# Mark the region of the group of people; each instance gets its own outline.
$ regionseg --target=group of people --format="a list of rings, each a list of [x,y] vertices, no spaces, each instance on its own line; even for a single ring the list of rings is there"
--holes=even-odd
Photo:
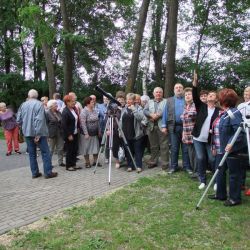
[[[214,186],[216,193],[208,198],[225,201],[224,206],[233,206],[241,203],[241,190],[245,185],[247,161],[239,159],[238,155],[247,152],[246,134],[240,133],[235,143],[232,146],[231,141],[237,129],[245,118],[244,111],[250,102],[250,87],[246,88],[244,94],[245,102],[240,105],[237,110],[238,97],[234,90],[225,88],[219,91],[204,91],[198,92],[198,81],[196,73],[191,88],[184,88],[182,84],[176,83],[174,87],[174,96],[164,99],[162,88],[156,87],[153,92],[153,98],[132,93],[126,94],[122,91],[118,91],[115,97],[121,106],[109,105],[110,100],[104,95],[102,104],[97,104],[95,95],[88,96],[83,101],[83,106],[78,102],[75,93],[71,92],[64,96],[63,101],[56,92],[51,100],[43,96],[39,102],[37,90],[29,90],[27,101],[20,106],[16,121],[13,112],[7,111],[5,103],[0,103],[0,120],[2,120],[8,149],[6,155],[10,155],[12,151],[11,135],[15,139],[20,126],[26,139],[30,162],[32,177],[36,178],[41,176],[36,159],[37,155],[37,145],[40,149],[43,161],[45,178],[57,177],[57,173],[52,171],[51,159],[56,149],[58,160],[58,166],[66,167],[66,171],[75,171],[83,167],[76,165],[77,155],[83,155],[85,160],[85,167],[89,168],[94,165],[102,166],[97,160],[102,137],[105,135],[106,141],[105,162],[107,163],[112,151],[116,168],[121,168],[118,153],[121,147],[125,153],[128,173],[134,170],[140,173],[143,169],[143,158],[146,145],[151,158],[146,163],[148,168],[153,168],[160,165],[163,170],[167,170],[170,175],[181,169],[187,172],[191,178],[199,180],[199,190],[204,189],[207,183],[206,173],[208,169],[215,171],[219,164],[225,152],[230,152],[217,177]],[[229,192],[227,194],[226,173],[229,168]],[[182,167],[179,166],[179,152],[181,148],[182,154]],[[20,153],[18,143],[14,143],[14,149],[16,153]],[[112,150],[109,150],[109,141],[112,134]],[[114,121],[110,119],[110,111],[115,117]],[[246,190],[246,195],[250,195],[250,190]],[[66,159],[64,164],[64,154]]]

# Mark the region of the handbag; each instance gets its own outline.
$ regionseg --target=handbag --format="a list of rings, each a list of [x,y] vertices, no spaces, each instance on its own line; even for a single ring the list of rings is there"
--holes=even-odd
[[[23,143],[24,141],[24,137],[21,129],[19,129],[18,137],[18,141],[19,143]]]

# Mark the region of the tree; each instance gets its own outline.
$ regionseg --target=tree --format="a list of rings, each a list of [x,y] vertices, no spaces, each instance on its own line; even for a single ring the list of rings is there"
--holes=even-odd
[[[165,76],[165,85],[164,92],[166,97],[170,96],[172,94],[174,85],[175,73],[175,58],[176,54],[177,38],[177,28],[178,8],[178,0],[169,0],[168,3],[168,7],[169,11],[168,16],[168,21],[167,42],[167,58]]]
[[[137,29],[136,36],[134,42],[130,67],[126,88],[126,92],[133,92],[134,88],[134,86],[137,75],[139,61],[139,57],[141,48],[141,46],[143,35],[144,30],[147,17],[148,8],[149,6],[150,0],[143,0],[141,7],[140,12]]]

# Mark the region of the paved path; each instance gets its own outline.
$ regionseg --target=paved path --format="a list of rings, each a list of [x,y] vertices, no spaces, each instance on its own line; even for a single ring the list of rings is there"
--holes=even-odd
[[[44,216],[63,208],[69,207],[80,202],[85,201],[94,196],[99,196],[107,192],[130,183],[143,176],[151,175],[161,171],[159,167],[152,170],[147,169],[139,174],[133,172],[128,174],[125,168],[116,169],[112,165],[111,185],[108,185],[108,166],[98,167],[95,174],[93,174],[93,169],[84,169],[72,172],[67,171],[61,167],[54,167],[59,174],[58,178],[48,179],[40,178],[36,179],[32,179],[30,170],[28,164],[28,155],[14,155],[7,157],[5,155],[5,146],[4,141],[0,140],[0,218],[0,235],[14,228],[29,224],[40,219]],[[83,166],[83,160],[80,160],[76,165]],[[22,145],[22,151],[25,152],[25,145]],[[40,169],[42,173],[42,166],[40,163]]]

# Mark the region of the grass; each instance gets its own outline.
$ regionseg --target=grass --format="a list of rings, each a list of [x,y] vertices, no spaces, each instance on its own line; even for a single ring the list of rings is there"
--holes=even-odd
[[[0,125],[0,139],[3,140],[4,138],[3,129]]]
[[[197,188],[197,182],[191,181],[185,173],[178,173],[170,177],[164,174],[153,177],[145,177],[130,185],[104,197],[96,199],[88,204],[71,208],[64,211],[60,217],[45,217],[45,225],[37,229],[28,231],[16,230],[10,232],[15,238],[8,247],[1,245],[0,249],[226,249],[250,249],[250,201],[249,197],[243,197],[243,205],[229,208],[223,206],[222,202],[205,199],[201,205],[202,209],[197,211],[195,207],[202,194]]]

